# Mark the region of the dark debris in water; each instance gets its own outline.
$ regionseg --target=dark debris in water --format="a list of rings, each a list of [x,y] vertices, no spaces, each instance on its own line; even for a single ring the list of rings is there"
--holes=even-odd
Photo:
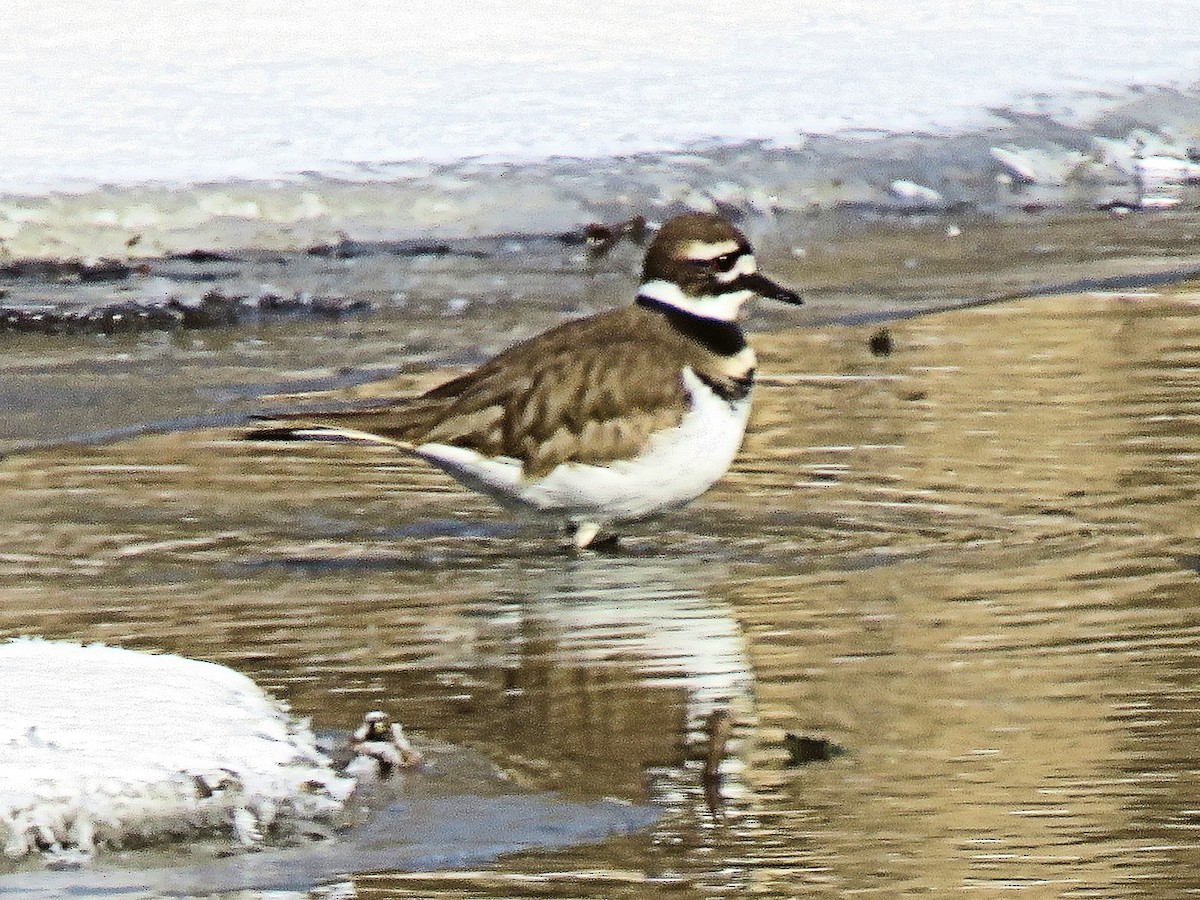
[[[237,262],[239,257],[215,251],[199,249],[195,249],[187,252],[171,254],[166,258],[170,260],[202,264],[222,262]]]
[[[585,244],[592,259],[602,258],[624,239],[628,239],[635,244],[641,246],[645,244],[649,234],[649,226],[644,216],[636,215],[626,220],[612,225],[600,223],[591,223],[584,228],[581,234],[569,233],[562,235],[562,241],[567,245]]]
[[[79,260],[59,260],[21,259],[0,266],[0,277],[16,279],[26,279],[61,283],[123,281],[137,272],[137,266],[114,260],[100,260],[96,262],[87,262]]]
[[[182,329],[203,329],[233,326],[283,316],[307,316],[332,319],[369,312],[374,308],[368,300],[334,297],[314,297],[303,293],[285,297],[269,293],[256,297],[224,294],[218,291],[210,291],[197,301],[170,300],[150,303],[134,301],[125,301],[82,308],[0,306],[0,333],[13,333],[57,335],[111,334]]]
[[[894,347],[894,342],[890,331],[886,328],[882,328],[872,334],[868,342],[869,349],[873,356],[886,356],[892,354]]]
[[[133,303],[122,303],[113,305],[81,310],[31,309],[0,306],[0,333],[25,333],[50,335],[109,334],[137,331],[164,330],[179,327],[183,318],[165,306],[143,306]]]
[[[787,766],[793,767],[831,760],[848,752],[845,748],[826,738],[786,733],[783,743],[788,755]]]

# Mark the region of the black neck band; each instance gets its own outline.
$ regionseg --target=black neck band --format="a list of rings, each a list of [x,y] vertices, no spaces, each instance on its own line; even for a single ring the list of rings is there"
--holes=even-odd
[[[642,307],[653,310],[665,316],[675,328],[711,352],[721,356],[732,356],[744,349],[747,345],[742,329],[736,322],[732,322],[708,318],[684,311],[668,304],[639,294],[635,301]]]

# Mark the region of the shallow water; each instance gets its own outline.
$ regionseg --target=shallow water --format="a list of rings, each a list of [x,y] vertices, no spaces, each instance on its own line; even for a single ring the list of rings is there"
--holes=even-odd
[[[164,650],[234,665],[325,728],[352,728],[365,708],[386,708],[410,730],[484,752],[524,787],[583,802],[608,797],[661,804],[663,818],[645,832],[571,849],[522,852],[476,870],[360,874],[332,889],[365,897],[679,897],[1011,894],[1064,897],[1184,897],[1200,890],[1196,674],[1200,635],[1200,517],[1194,495],[1200,472],[1200,295],[1183,291],[1045,297],[892,322],[890,355],[873,356],[867,344],[879,325],[786,330],[759,337],[761,383],[748,444],[727,479],[692,508],[631,533],[618,554],[574,557],[538,529],[516,525],[433,470],[376,448],[253,446],[222,429],[150,436],[99,446],[39,450],[0,460],[0,635],[32,634]],[[706,716],[725,708],[736,718],[719,791],[706,794],[700,774]],[[827,740],[846,752],[802,763],[787,735]]]
[[[1186,896],[1200,889],[1195,683],[1200,635],[1200,519],[1194,497],[1200,471],[1200,297],[1187,291],[1032,299],[892,323],[892,354],[871,355],[872,324],[760,335],[763,380],[748,444],[729,477],[702,501],[656,526],[633,530],[620,553],[574,558],[536,528],[518,526],[435,471],[377,449],[248,445],[221,429],[14,455],[1,462],[0,635],[38,634],[178,653],[235,665],[323,727],[352,728],[365,708],[387,708],[411,730],[485,752],[522,786],[583,801],[609,797],[662,804],[663,820],[643,833],[564,851],[528,851],[479,870],[354,876],[358,896],[723,896],[956,894],[1027,889],[1039,896]],[[706,796],[700,776],[704,717],[724,707],[737,719],[718,797]],[[793,761],[787,736],[827,739],[847,751],[826,761]]]

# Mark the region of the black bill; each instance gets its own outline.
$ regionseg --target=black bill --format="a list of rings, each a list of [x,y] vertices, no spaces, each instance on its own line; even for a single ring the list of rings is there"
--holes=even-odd
[[[753,291],[764,298],[799,305],[803,304],[803,298],[795,292],[781,286],[770,279],[758,273],[740,276],[736,283],[742,288]]]

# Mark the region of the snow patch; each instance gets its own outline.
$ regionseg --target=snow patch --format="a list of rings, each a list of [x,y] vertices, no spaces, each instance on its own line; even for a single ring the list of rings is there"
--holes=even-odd
[[[3,8],[9,41],[0,75],[0,118],[9,125],[0,148],[0,193],[48,193],[154,180],[173,184],[277,179],[314,171],[333,178],[418,177],[459,161],[537,163],[557,156],[599,158],[674,150],[700,141],[797,143],[810,134],[879,129],[893,132],[970,129],[990,122],[989,109],[1009,107],[1056,117],[1062,109],[1083,110],[1132,85],[1187,85],[1200,65],[1194,0],[1115,3],[1110,0],[1063,0],[1049,5],[1020,0],[928,0],[915,6],[855,0],[751,0],[736,7],[714,0],[591,3],[586,0],[457,0],[443,7],[369,0],[349,6],[261,0],[250,7],[236,0],[132,0],[95,6],[64,0],[12,0]],[[267,212],[231,194],[220,214],[253,221]]]
[[[227,833],[244,848],[259,846],[272,833],[286,834],[335,815],[354,788],[354,780],[338,776],[316,745],[311,729],[245,676],[223,666],[164,654],[152,654],[105,646],[23,639],[0,645],[0,844],[10,859],[42,852],[50,865],[85,863],[100,847],[114,848],[215,833]]]

